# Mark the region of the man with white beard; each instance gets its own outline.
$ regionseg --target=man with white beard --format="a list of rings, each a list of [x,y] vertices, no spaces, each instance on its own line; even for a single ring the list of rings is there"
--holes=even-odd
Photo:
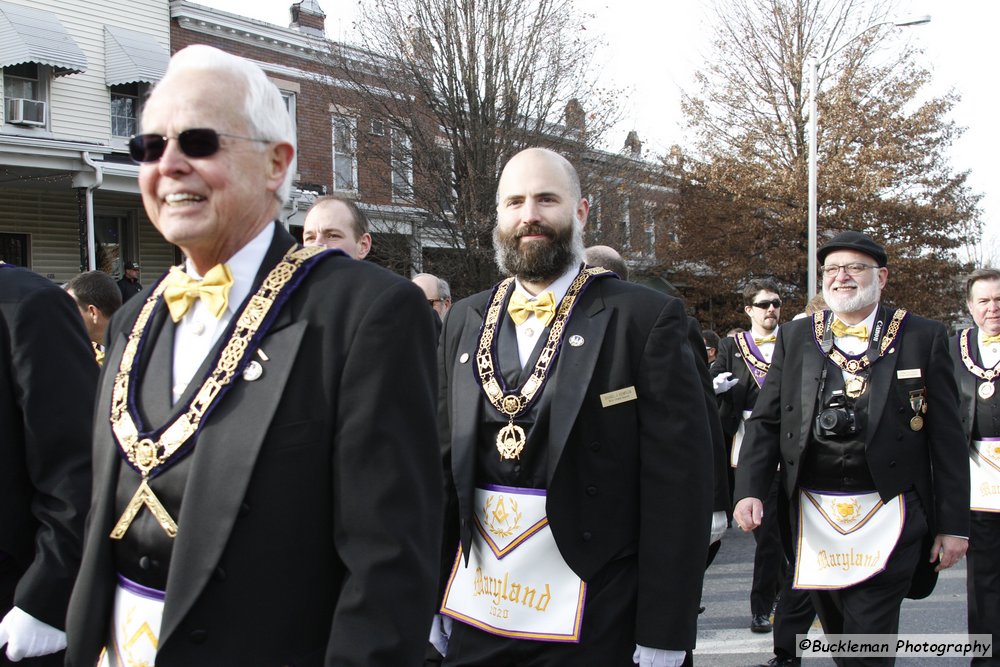
[[[582,231],[590,209],[573,166],[556,152],[535,148],[516,154],[505,166],[498,186],[498,216],[494,237],[498,268],[510,276],[491,289],[455,303],[444,325],[439,353],[440,435],[446,462],[449,513],[445,525],[446,580],[440,616],[435,619],[432,642],[445,655],[444,666],[503,665],[677,667],[693,644],[712,513],[713,455],[704,390],[688,340],[688,324],[681,300],[623,281],[605,269],[584,266]]]
[[[899,623],[899,607],[904,597],[924,597],[932,591],[938,571],[951,567],[966,553],[969,530],[969,469],[958,411],[958,396],[944,325],[880,303],[888,275],[886,251],[865,234],[851,231],[837,235],[817,251],[828,310],[785,324],[779,332],[769,373],[750,419],[736,475],[735,520],[746,531],[760,525],[768,482],[780,460],[798,536],[794,588],[809,590],[826,634],[896,634]],[[834,658],[838,664],[892,664],[893,658]]]

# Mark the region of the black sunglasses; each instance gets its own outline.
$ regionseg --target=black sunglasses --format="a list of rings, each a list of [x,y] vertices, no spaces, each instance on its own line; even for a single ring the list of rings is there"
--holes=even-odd
[[[771,300],[765,300],[753,303],[752,305],[763,310],[767,310],[771,306],[777,309],[781,309],[782,303],[780,299],[773,299]]]
[[[205,128],[187,129],[179,133],[176,138],[181,151],[187,156],[193,158],[204,158],[215,154],[220,149],[220,137],[225,136],[231,138],[270,144],[269,140],[219,133],[214,130]],[[155,162],[160,159],[166,150],[167,142],[174,138],[155,134],[143,134],[133,136],[129,141],[128,147],[131,158],[136,162],[141,163]]]

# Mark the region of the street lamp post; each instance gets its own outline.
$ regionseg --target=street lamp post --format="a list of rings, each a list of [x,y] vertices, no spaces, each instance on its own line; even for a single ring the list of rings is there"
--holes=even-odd
[[[929,23],[931,18],[928,14],[901,21],[887,21],[870,25],[843,44],[840,48],[820,59],[811,56],[808,61],[809,75],[809,138],[808,161],[808,216],[807,239],[807,274],[808,298],[811,299],[817,292],[817,283],[818,271],[816,254],[818,242],[817,221],[817,101],[819,68],[853,42],[872,30],[887,25],[898,27],[904,27]]]

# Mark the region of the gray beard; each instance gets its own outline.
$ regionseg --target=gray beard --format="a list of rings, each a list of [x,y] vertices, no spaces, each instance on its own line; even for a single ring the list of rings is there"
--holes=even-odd
[[[847,313],[856,312],[877,303],[880,297],[880,288],[877,281],[873,281],[866,287],[859,287],[855,294],[850,297],[841,296],[824,286],[823,295],[828,307],[835,313]]]
[[[569,227],[555,232],[555,236],[544,242],[534,242],[526,251],[520,247],[519,237],[513,235],[505,236],[501,233],[499,226],[494,226],[493,237],[496,264],[502,273],[529,282],[542,283],[552,281],[564,274],[572,267],[583,263],[585,249],[581,226],[575,218]]]

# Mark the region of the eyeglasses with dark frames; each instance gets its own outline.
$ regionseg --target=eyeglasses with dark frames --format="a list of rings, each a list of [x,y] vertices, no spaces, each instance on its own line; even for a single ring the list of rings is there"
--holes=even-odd
[[[224,137],[262,143],[270,143],[270,140],[220,133],[208,128],[194,128],[180,132],[175,138],[151,133],[136,135],[131,138],[128,144],[130,156],[136,163],[148,163],[158,161],[163,155],[166,149],[168,141],[176,139],[181,150],[189,158],[204,158],[212,156],[220,150],[220,137]]]
[[[867,270],[880,268],[875,265],[870,265],[858,262],[854,262],[842,265],[831,264],[820,267],[820,272],[827,277],[834,277],[840,273],[841,269],[845,270],[850,276],[859,276]]]
[[[751,304],[755,307],[765,310],[772,306],[776,309],[780,309],[782,305],[781,299],[773,299],[771,300],[764,300]]]

